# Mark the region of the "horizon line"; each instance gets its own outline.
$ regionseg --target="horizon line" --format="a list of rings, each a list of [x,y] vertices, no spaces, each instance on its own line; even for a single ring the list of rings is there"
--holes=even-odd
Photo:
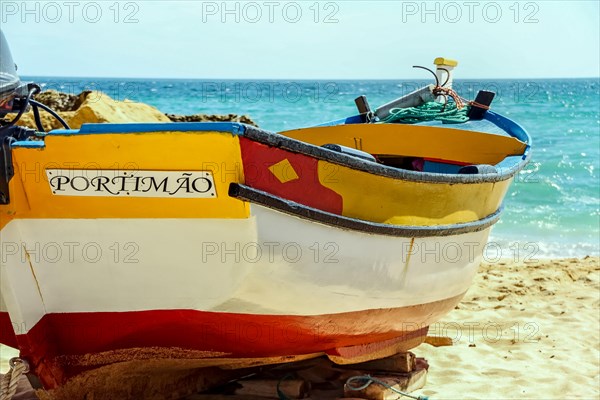
[[[239,80],[256,81],[325,81],[329,80],[340,81],[393,81],[416,80],[421,80],[426,81],[431,79],[425,78],[219,78],[215,77],[205,78],[179,77],[141,77],[107,76],[67,76],[33,75],[22,75],[23,78],[42,78],[46,79],[53,78],[72,79],[76,78],[95,79],[123,79],[156,80],[208,80],[231,81]],[[455,80],[545,80],[562,80],[585,79],[596,79],[600,80],[600,76],[583,76],[581,77],[513,77],[495,78],[491,77],[481,78],[455,78]]]

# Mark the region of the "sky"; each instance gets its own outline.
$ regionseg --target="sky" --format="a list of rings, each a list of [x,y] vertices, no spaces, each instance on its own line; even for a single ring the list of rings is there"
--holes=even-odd
[[[231,79],[405,79],[424,78],[423,72],[411,68],[414,64],[431,66],[433,59],[439,56],[458,60],[456,78],[560,78],[600,76],[600,1],[402,1],[111,1],[14,1],[0,0],[0,25],[8,41],[20,75],[29,76]]]

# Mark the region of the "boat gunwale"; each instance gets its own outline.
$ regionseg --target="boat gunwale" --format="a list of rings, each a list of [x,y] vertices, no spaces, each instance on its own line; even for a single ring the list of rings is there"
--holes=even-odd
[[[479,220],[462,223],[442,225],[415,226],[409,225],[394,225],[368,221],[335,214],[311,207],[273,195],[267,192],[253,188],[243,184],[231,183],[229,187],[229,196],[265,207],[309,221],[320,223],[330,227],[360,232],[370,234],[377,234],[390,236],[415,238],[449,236],[481,231],[490,227],[498,221],[503,210],[503,205],[493,213]]]
[[[507,125],[503,129],[512,136],[526,143],[526,148],[520,160],[508,168],[496,167],[500,170],[496,173],[480,174],[455,174],[405,170],[368,161],[331,150],[259,128],[241,123],[230,122],[154,123],[131,123],[119,124],[105,123],[85,124],[78,130],[54,130],[43,136],[69,136],[99,134],[125,134],[147,133],[152,131],[161,132],[215,132],[226,133],[247,138],[266,145],[310,156],[317,159],[373,174],[400,180],[416,182],[447,184],[467,184],[494,183],[508,180],[524,168],[529,162],[531,158],[531,139],[528,133],[517,123],[499,114],[488,111],[485,118],[497,125]],[[31,146],[26,142],[15,142],[11,147],[45,147],[43,146]]]
[[[282,135],[247,125],[241,135],[246,138],[269,146],[307,155],[314,158],[376,175],[407,181],[446,184],[494,183],[508,180],[520,171],[529,163],[531,156],[530,143],[526,141],[527,147],[520,161],[508,168],[499,168],[500,172],[487,174],[454,174],[404,170],[364,160]],[[529,135],[523,130],[528,139]]]

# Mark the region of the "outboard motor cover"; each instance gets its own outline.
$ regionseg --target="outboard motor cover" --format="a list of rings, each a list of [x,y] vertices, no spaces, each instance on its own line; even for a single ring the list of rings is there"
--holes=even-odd
[[[0,116],[4,115],[9,112],[13,111],[13,99],[17,97],[27,96],[27,85],[22,83],[17,73],[17,69],[12,57],[7,41],[2,31],[0,29]]]

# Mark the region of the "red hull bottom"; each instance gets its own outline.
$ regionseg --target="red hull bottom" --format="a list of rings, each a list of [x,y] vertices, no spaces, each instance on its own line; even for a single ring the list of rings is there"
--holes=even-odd
[[[284,316],[220,313],[189,310],[159,310],[149,311],[46,314],[27,334],[15,335],[22,357],[28,361],[46,389],[52,389],[63,385],[72,378],[83,373],[99,371],[105,366],[120,364],[142,365],[148,367],[157,362],[164,368],[174,361],[177,369],[216,366],[223,368],[242,368],[256,365],[281,363],[326,355],[336,363],[349,364],[385,357],[416,347],[424,340],[430,323],[449,311],[460,301],[463,295],[437,302],[406,307],[314,316]]]

